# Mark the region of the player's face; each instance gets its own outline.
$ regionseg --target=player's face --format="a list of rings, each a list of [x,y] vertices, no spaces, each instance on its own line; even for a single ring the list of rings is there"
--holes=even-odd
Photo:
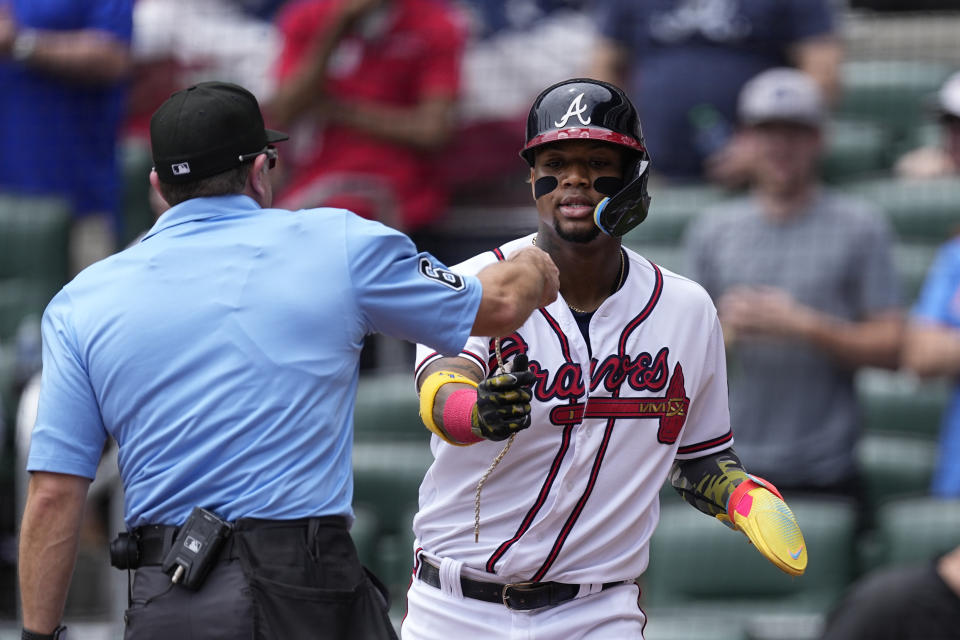
[[[594,207],[606,196],[595,189],[597,178],[622,178],[624,157],[619,148],[612,144],[590,140],[572,140],[546,145],[536,153],[534,166],[531,170],[531,179],[540,220],[552,226],[560,237],[567,241],[585,243],[597,237],[600,232],[593,219]],[[553,190],[547,190],[556,181]]]

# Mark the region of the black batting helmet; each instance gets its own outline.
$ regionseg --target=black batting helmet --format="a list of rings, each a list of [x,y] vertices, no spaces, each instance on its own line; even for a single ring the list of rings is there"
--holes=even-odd
[[[600,203],[595,212],[595,221],[602,230],[611,235],[623,235],[646,218],[650,200],[647,189],[650,161],[647,151],[637,110],[623,91],[612,84],[588,78],[574,78],[557,83],[542,91],[535,100],[528,115],[526,131],[526,143],[520,153],[530,166],[534,165],[535,150],[542,145],[564,140],[591,139],[618,145],[628,150],[628,162],[624,175],[626,184],[616,194]]]

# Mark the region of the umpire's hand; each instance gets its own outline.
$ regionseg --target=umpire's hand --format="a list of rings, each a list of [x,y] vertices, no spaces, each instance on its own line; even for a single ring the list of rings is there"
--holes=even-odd
[[[493,441],[501,441],[531,425],[530,413],[531,409],[530,403],[535,376],[528,368],[528,359],[526,355],[521,354],[512,361],[512,372],[490,376],[479,383],[477,401],[472,414],[472,431],[476,436]]]

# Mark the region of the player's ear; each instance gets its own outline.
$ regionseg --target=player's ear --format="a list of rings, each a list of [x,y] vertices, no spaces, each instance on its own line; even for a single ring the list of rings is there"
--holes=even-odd
[[[534,169],[535,168],[531,167],[528,177],[526,181],[530,186],[531,191],[531,195],[536,202],[536,195],[534,186],[535,180],[535,174]]]

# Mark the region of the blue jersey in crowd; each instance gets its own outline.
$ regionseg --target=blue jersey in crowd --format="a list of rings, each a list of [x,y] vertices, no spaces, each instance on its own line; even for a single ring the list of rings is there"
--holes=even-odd
[[[119,206],[120,178],[116,147],[125,109],[126,83],[91,84],[68,80],[7,59],[0,59],[0,159],[0,190],[32,194],[53,194],[67,198],[76,214],[105,213],[113,216],[115,226],[119,227]],[[43,30],[71,31],[90,29],[108,33],[126,44],[132,39],[132,0],[0,0],[12,13],[19,27]]]
[[[945,325],[960,330],[960,240],[953,240],[942,248],[931,268],[912,312],[915,317]],[[948,406],[944,411],[940,437],[939,460],[933,479],[932,492],[943,497],[960,497],[960,384],[958,384]]]
[[[601,34],[628,50],[631,77],[627,88],[640,113],[645,137],[655,169],[666,176],[678,178],[699,178],[704,158],[723,144],[735,126],[737,97],[744,83],[758,73],[769,68],[788,65],[787,50],[803,39],[830,33],[833,27],[829,0],[597,0],[597,18]]]
[[[43,377],[39,413],[32,440],[27,469],[93,477],[108,435],[116,439],[125,494],[125,518],[128,526],[182,523],[195,505],[208,508],[229,520],[246,517],[284,520],[325,515],[351,515],[352,483],[351,458],[353,414],[360,352],[365,335],[376,331],[427,344],[449,355],[457,354],[469,336],[482,293],[478,279],[450,275],[397,231],[337,208],[296,211],[262,209],[250,197],[241,195],[189,200],[168,210],[139,243],[84,270],[53,299],[43,317]]]

